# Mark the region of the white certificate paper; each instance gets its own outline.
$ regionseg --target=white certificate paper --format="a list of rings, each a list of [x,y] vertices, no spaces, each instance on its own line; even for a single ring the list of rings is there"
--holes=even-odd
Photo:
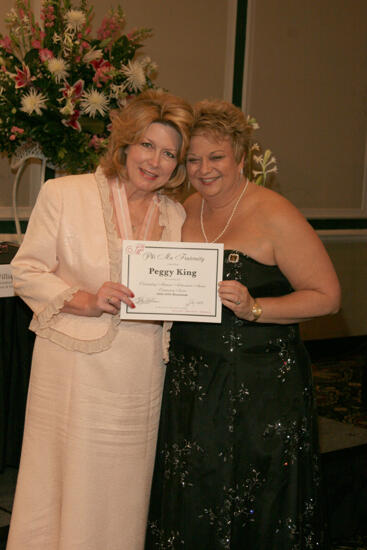
[[[201,243],[124,240],[122,247],[122,283],[131,289],[134,293],[133,301],[136,307],[130,309],[126,304],[121,303],[120,319],[153,320],[172,320],[221,323],[221,303],[218,293],[218,282],[222,280],[223,268],[223,244],[213,243]]]

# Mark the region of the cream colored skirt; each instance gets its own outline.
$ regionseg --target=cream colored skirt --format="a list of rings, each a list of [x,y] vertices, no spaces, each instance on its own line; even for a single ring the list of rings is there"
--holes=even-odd
[[[21,462],[8,542],[7,550],[142,550],[144,541],[164,375],[161,341],[161,325],[134,322],[122,324],[110,350],[90,355],[66,350],[48,340],[37,337],[34,350]]]

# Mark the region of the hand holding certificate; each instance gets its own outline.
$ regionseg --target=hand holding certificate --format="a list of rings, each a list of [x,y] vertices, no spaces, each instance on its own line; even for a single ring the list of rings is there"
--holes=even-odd
[[[133,309],[121,303],[121,319],[151,320],[173,320],[221,323],[221,302],[218,296],[218,282],[222,279],[223,267],[223,244],[214,243],[194,243],[124,240],[122,252],[122,282],[135,293],[134,303],[136,307]]]

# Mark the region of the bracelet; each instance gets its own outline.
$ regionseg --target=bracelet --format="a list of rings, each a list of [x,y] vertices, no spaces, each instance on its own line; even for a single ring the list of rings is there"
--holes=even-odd
[[[254,319],[252,320],[256,321],[259,319],[263,312],[261,307],[255,299],[252,307],[251,310],[251,312],[254,317]]]

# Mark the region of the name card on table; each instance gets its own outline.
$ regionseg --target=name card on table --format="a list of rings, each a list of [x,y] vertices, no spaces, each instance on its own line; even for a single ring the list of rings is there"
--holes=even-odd
[[[14,296],[14,292],[11,271],[9,264],[0,264],[0,297],[10,297]]]

